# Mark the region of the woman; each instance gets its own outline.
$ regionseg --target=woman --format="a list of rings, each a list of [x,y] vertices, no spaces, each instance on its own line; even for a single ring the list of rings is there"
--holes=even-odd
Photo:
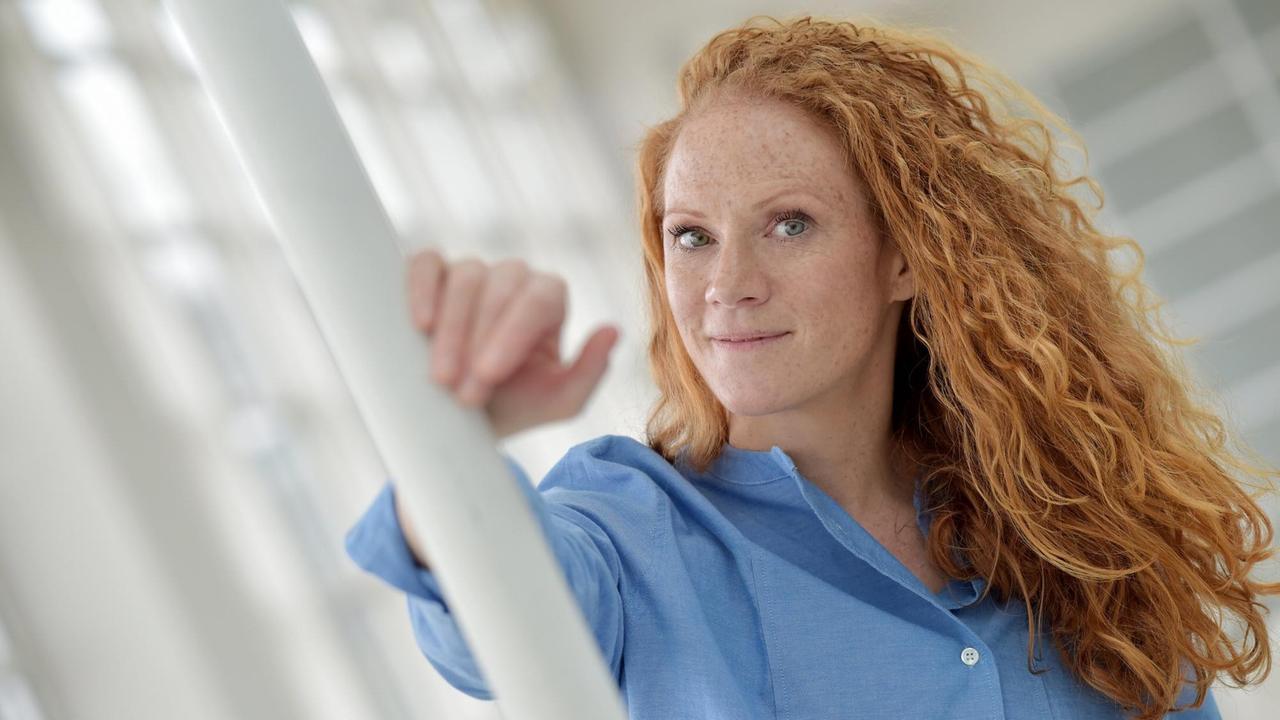
[[[1070,132],[1029,94],[990,68],[931,36],[884,27],[803,19],[790,22],[753,19],[712,39],[679,73],[680,113],[649,131],[639,147],[639,200],[651,323],[649,355],[660,398],[649,419],[646,442],[612,434],[574,446],[536,488],[508,457],[636,718],[1003,717],[1007,718],[1218,717],[1209,685],[1222,674],[1238,684],[1262,680],[1271,668],[1261,598],[1280,589],[1249,576],[1271,553],[1272,525],[1228,469],[1266,479],[1276,474],[1227,450],[1224,422],[1193,399],[1194,385],[1148,306],[1138,270],[1117,272],[1107,251],[1137,243],[1101,233],[1071,189],[1094,181],[1061,176],[1047,122]],[[604,371],[617,330],[599,328],[572,366],[561,367],[558,338],[565,314],[565,282],[519,263],[446,262],[429,250],[412,259],[408,282],[417,324],[432,340],[432,375],[465,405],[485,408],[499,437],[578,413]],[[451,684],[476,697],[491,697],[389,484],[347,539],[352,558],[407,593],[416,638],[425,655]],[[1223,631],[1228,615],[1243,627],[1242,639]]]

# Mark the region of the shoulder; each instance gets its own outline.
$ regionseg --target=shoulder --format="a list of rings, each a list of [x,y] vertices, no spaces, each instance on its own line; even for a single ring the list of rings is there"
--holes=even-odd
[[[610,506],[629,513],[657,511],[671,504],[671,494],[684,492],[689,483],[673,465],[661,455],[637,439],[625,435],[607,434],[583,442],[571,447],[538,485],[539,491],[548,501],[597,507]]]
[[[661,478],[679,474],[676,468],[661,455],[644,443],[630,436],[614,434],[606,434],[578,444],[570,448],[565,457],[574,459],[594,471],[613,471],[631,474],[627,471],[638,471],[654,477]]]

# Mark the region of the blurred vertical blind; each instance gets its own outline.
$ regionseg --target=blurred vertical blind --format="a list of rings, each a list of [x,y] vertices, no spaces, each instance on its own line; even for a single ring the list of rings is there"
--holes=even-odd
[[[1124,233],[1138,239],[1146,254],[1146,278],[1169,303],[1172,325],[1181,334],[1200,339],[1188,354],[1194,366],[1222,398],[1245,440],[1274,463],[1280,463],[1280,284],[1274,280],[1280,276],[1280,4],[1272,0],[1217,0],[1178,3],[1127,43],[1099,48],[1056,70],[1050,78],[1071,122],[1081,131],[1107,195],[1107,212]],[[1271,504],[1272,516],[1280,520],[1280,509]]]

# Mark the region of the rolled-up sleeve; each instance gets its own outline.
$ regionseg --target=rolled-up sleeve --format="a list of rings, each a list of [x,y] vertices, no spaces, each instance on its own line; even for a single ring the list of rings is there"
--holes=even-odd
[[[490,701],[494,697],[442,592],[435,574],[416,562],[396,516],[394,485],[388,480],[364,514],[345,536],[346,552],[358,566],[405,593],[415,641],[426,658],[452,686],[473,697]],[[548,502],[518,464],[504,452],[502,456],[533,511],[613,673],[616,682],[619,677],[622,652],[622,601],[619,589],[619,559],[608,534],[588,516],[568,506]],[[562,461],[551,472],[569,472],[573,464]]]

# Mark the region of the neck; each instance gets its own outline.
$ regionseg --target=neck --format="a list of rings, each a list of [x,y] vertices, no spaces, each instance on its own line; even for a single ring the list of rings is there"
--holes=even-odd
[[[916,469],[895,448],[890,438],[893,380],[893,346],[887,342],[846,386],[847,392],[824,392],[786,410],[759,416],[729,416],[729,443],[735,447],[751,450],[767,450],[774,445],[781,447],[794,461],[799,472],[856,516],[869,517],[885,511],[912,507]]]

